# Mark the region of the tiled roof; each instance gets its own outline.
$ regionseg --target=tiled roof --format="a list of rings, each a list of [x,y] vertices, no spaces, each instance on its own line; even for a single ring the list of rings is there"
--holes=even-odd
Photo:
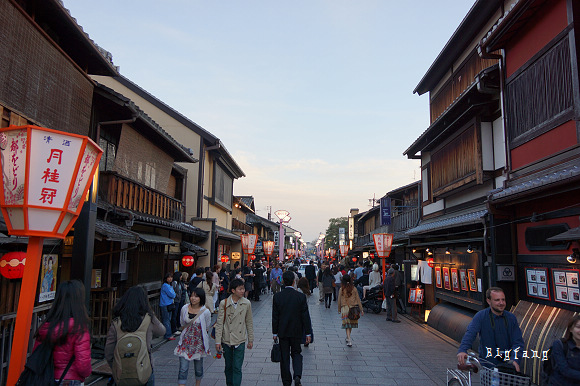
[[[573,178],[580,178],[580,159],[573,162],[561,165],[556,169],[527,180],[506,188],[497,189],[489,193],[488,198],[491,201],[499,200],[517,194],[529,192],[535,190],[542,190],[548,187],[549,185],[567,180]]]
[[[206,238],[209,236],[209,232],[201,229],[190,224],[182,222],[169,221],[162,219],[154,217],[147,216],[135,213],[134,216],[135,220],[151,224],[156,224],[175,229],[184,232],[195,235],[202,238]]]
[[[176,245],[179,244],[178,242],[166,237],[161,236],[153,234],[143,233],[139,233],[139,238],[143,241],[147,243],[158,244],[172,245]]]
[[[184,241],[181,241],[180,246],[181,244],[182,249],[189,250],[187,251],[192,251],[197,254],[202,253],[207,253],[207,250],[204,248],[197,245],[196,244]]]
[[[236,234],[231,232],[230,230],[217,226],[216,227],[218,239],[219,238],[235,241],[240,241],[241,243],[241,239],[240,236]]]
[[[106,240],[110,241],[123,242],[127,242],[135,244],[139,243],[139,236],[137,233],[111,223],[98,219],[97,218],[95,226],[95,233],[102,235]]]
[[[483,216],[487,214],[487,210],[484,209],[462,214],[461,215],[453,214],[441,216],[435,218],[422,221],[417,227],[410,229],[404,233],[409,236],[449,228],[480,223]]]

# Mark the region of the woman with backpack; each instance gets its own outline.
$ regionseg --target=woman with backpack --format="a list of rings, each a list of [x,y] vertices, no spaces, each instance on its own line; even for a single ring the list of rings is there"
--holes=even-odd
[[[135,383],[150,385],[154,385],[154,375],[151,360],[151,344],[153,335],[160,336],[165,333],[166,329],[157,318],[150,306],[145,289],[140,286],[135,286],[128,289],[113,309],[113,319],[106,339],[105,350],[105,358],[112,370],[114,380],[117,384],[122,379]],[[145,347],[140,343],[145,341]]]
[[[563,339],[559,339],[554,342],[551,349],[551,354],[553,361],[553,371],[549,378],[549,384],[556,386],[575,385],[580,384],[580,315],[575,315],[569,322],[566,332]]]
[[[89,319],[85,304],[84,285],[77,280],[62,282],[58,287],[54,301],[48,313],[44,322],[40,327],[36,335],[35,350],[42,343],[49,344],[52,348],[54,368],[54,378],[57,382],[62,378],[67,384],[72,386],[81,385],[92,372],[91,363],[91,353],[89,327]]]
[[[191,294],[189,300],[189,304],[183,306],[180,312],[180,319],[183,330],[177,346],[174,351],[174,354],[179,357],[179,364],[178,385],[185,385],[187,382],[188,372],[191,360],[193,361],[195,370],[196,386],[200,386],[203,375],[203,358],[211,353],[208,331],[211,325],[211,313],[206,306],[206,294],[204,290],[200,288],[195,288]]]

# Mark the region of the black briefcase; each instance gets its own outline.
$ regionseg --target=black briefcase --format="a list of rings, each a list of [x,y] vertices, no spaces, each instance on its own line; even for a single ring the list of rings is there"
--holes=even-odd
[[[280,345],[278,342],[278,340],[276,340],[273,345],[271,351],[271,361],[275,363],[277,363],[281,362],[281,354]]]

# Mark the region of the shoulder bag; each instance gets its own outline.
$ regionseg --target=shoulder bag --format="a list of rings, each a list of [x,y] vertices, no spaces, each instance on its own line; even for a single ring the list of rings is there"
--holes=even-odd
[[[347,317],[350,320],[356,320],[360,319],[361,312],[360,311],[360,307],[357,305],[349,307],[349,311]]]

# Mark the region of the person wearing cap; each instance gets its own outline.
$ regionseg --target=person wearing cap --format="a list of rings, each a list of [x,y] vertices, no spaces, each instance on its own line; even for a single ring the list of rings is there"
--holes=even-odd
[[[384,284],[384,291],[385,297],[387,301],[387,316],[386,320],[391,321],[395,323],[400,323],[397,317],[396,297],[395,292],[396,290],[395,285],[395,278],[396,272],[393,268],[389,268]]]

